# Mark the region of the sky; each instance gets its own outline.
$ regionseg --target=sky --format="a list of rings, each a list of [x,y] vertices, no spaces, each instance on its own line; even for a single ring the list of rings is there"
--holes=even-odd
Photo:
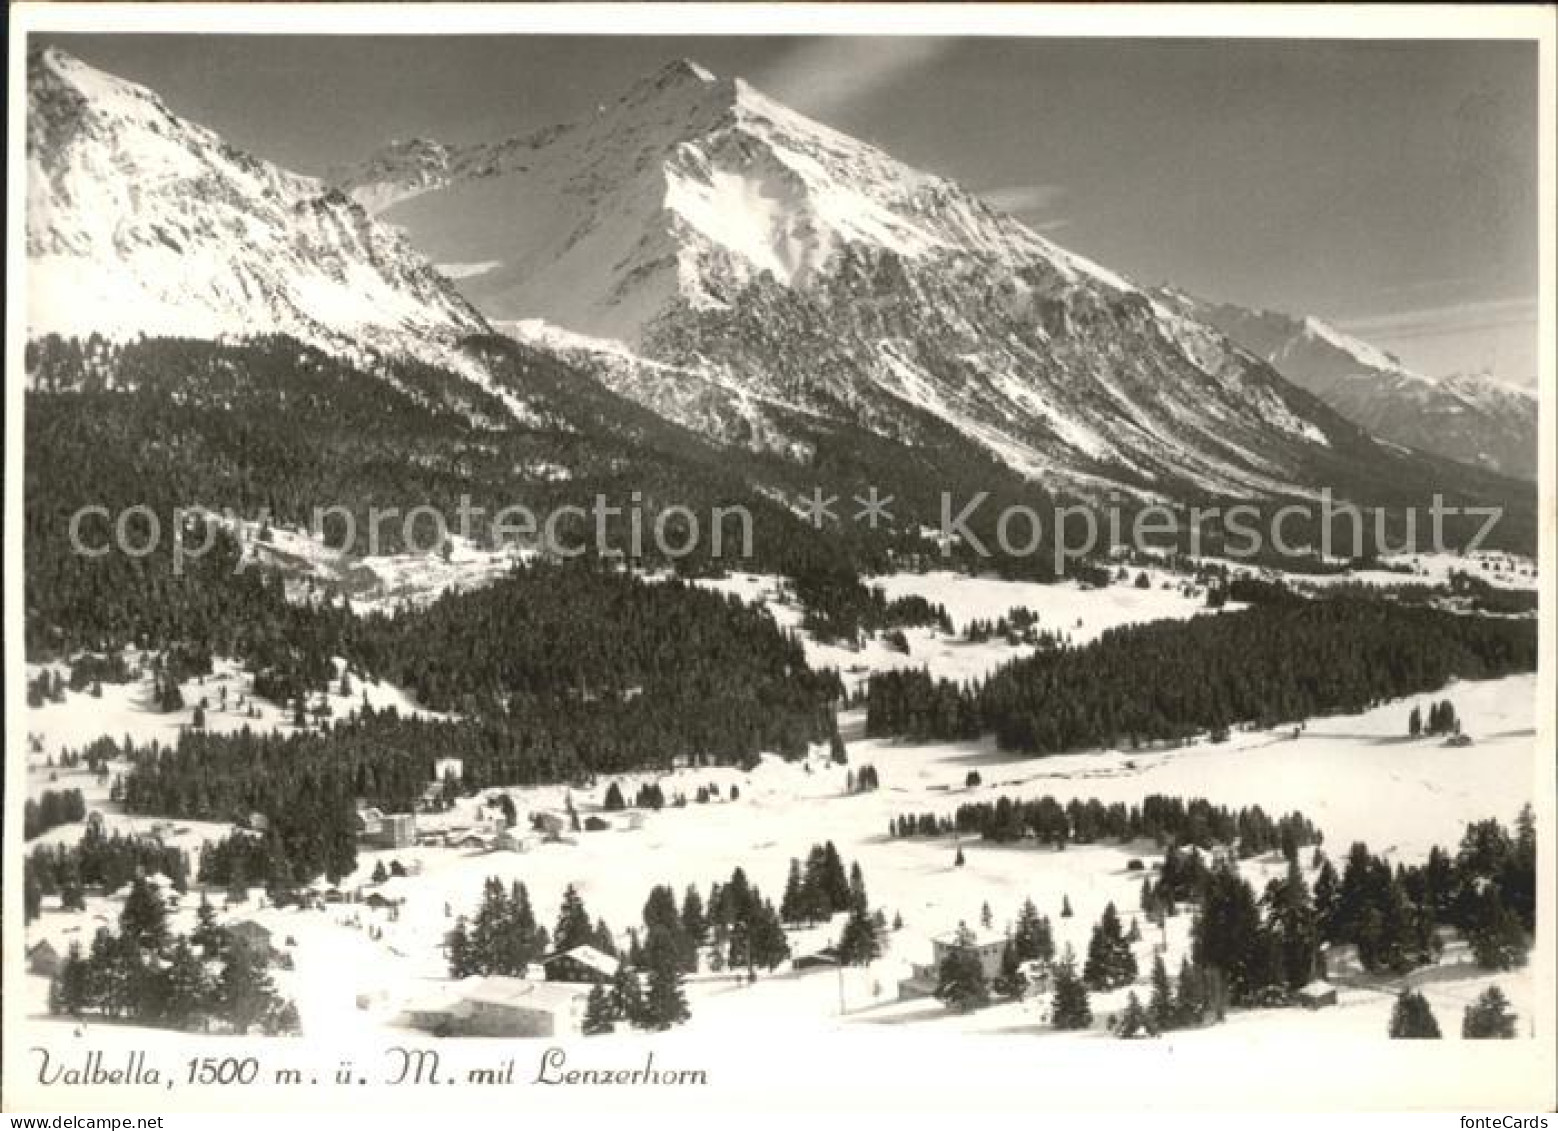
[[[425,135],[452,143],[495,139],[582,117],[675,57],[689,57],[721,75],[737,75],[795,109],[873,143],[912,165],[951,177],[1068,247],[1146,284],[1167,282],[1210,299],[1321,317],[1390,351],[1427,375],[1485,370],[1514,383],[1533,384],[1536,370],[1537,168],[1536,50],[1534,44],[1457,41],[1384,42],[735,37],[53,35],[37,37],[159,92],[174,111],[214,128],[234,144],[295,170],[322,176],[391,139]]]

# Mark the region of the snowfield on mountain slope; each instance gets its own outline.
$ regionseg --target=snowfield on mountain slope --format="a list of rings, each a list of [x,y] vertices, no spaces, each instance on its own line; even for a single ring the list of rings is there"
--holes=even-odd
[[[1021,474],[1091,495],[1119,488],[1146,498],[1198,492],[1268,495],[1303,494],[1315,460],[1330,461],[1337,424],[1206,325],[1148,296],[1124,277],[1057,246],[950,180],[926,173],[777,103],[738,78],[716,78],[684,61],[667,67],[565,128],[457,149],[427,140],[393,144],[338,181],[364,203],[393,201],[383,213],[437,262],[499,264],[462,280],[464,290],[489,318],[535,340],[534,326],[613,345],[569,355],[604,372],[608,386],[676,422],[730,443],[783,449],[786,436],[765,434],[763,403],[779,403],[826,418],[865,418],[884,436],[911,435],[918,410],[926,410]]]
[[[399,232],[378,223],[330,186],[237,150],[213,131],[177,116],[151,90],[102,72],[52,47],[28,55],[27,287],[29,333],[130,338],[140,334],[210,338],[283,332],[342,354],[362,352],[365,346],[421,357],[481,383],[484,374],[462,360],[454,346],[460,338],[487,329],[481,317]]]
[[[188,679],[179,684],[185,707],[174,711],[159,711],[153,700],[153,676],[149,671],[124,684],[102,683],[100,696],[67,691],[65,701],[28,709],[27,722],[28,739],[35,740],[42,749],[28,758],[39,761],[67,749],[79,752],[92,742],[105,737],[119,744],[127,737],[137,744],[159,743],[170,747],[191,724],[195,709],[204,699],[206,730],[213,733],[232,733],[240,730],[293,732],[293,717],[290,708],[253,694],[253,678],[239,661],[217,657],[210,675]],[[339,694],[339,673],[346,667],[343,660],[336,658],[337,676],[328,693],[317,693],[309,698],[309,711],[324,703],[336,719],[365,704],[376,710],[393,708],[403,714],[434,718],[444,717],[417,705],[412,695],[386,682],[351,676],[349,695]],[[26,664],[29,681],[46,669],[68,678],[68,668],[61,663]],[[133,649],[125,652],[133,672],[143,661]],[[224,688],[229,695],[224,708],[222,696]]]
[[[1205,595],[1182,576],[1148,568],[1150,587],[1138,590],[1133,583],[1121,583],[1101,589],[1089,589],[1072,582],[1047,585],[988,577],[972,577],[952,572],[904,573],[864,579],[864,584],[882,588],[889,599],[913,595],[944,607],[953,623],[953,636],[926,625],[902,629],[909,652],[896,651],[878,634],[867,638],[858,649],[802,635],[810,666],[836,668],[848,688],[861,687],[873,671],[925,667],[933,676],[960,682],[984,677],[1001,664],[1034,652],[1034,645],[1012,645],[999,638],[973,644],[961,637],[972,619],[994,623],[1018,607],[1038,614],[1037,630],[1055,632],[1075,644],[1087,643],[1109,629],[1131,624],[1212,614],[1205,608]],[[737,595],[749,603],[761,603],[782,627],[799,630],[803,612],[786,593],[783,579],[771,575],[733,573],[722,579],[698,579],[699,586]]]
[[[439,943],[456,915],[473,909],[486,876],[525,881],[542,922],[550,924],[565,884],[575,884],[590,911],[620,932],[636,922],[651,884],[706,887],[740,865],[769,898],[779,898],[790,857],[804,857],[811,843],[832,839],[846,863],[859,860],[873,906],[904,920],[886,955],[868,968],[763,975],[748,988],[707,972],[688,981],[692,1033],[811,1031],[840,1024],[1045,1034],[1045,1000],[995,1006],[968,1016],[953,1015],[931,1000],[896,1002],[896,979],[929,957],[929,939],[978,919],[988,902],[999,930],[1030,896],[1053,924],[1057,943],[1083,953],[1092,924],[1112,900],[1127,924],[1136,913],[1141,873],[1125,867],[1133,856],[1152,865],[1159,853],[1150,845],[1075,845],[1063,851],[964,840],[965,866],[954,867],[952,838],[891,839],[888,820],[901,813],[948,812],[964,801],[1006,795],[1136,802],[1150,793],[1199,796],[1227,805],[1260,805],[1273,815],[1298,808],[1319,825],[1334,860],[1357,838],[1393,861],[1420,861],[1432,843],[1454,848],[1467,822],[1493,816],[1507,824],[1533,795],[1535,677],[1456,684],[1447,690],[1475,743],[1470,749],[1403,737],[1410,699],[1357,715],[1313,720],[1295,740],[1290,729],[1235,733],[1228,743],[1149,752],[1104,751],[1029,760],[995,750],[988,742],[915,746],[859,739],[859,715],[843,719],[851,765],[836,767],[819,747],[805,763],[765,759],[754,771],[716,768],[617,777],[630,797],[637,781],[656,779],[669,798],[717,783],[722,799],[644,814],[642,828],[630,828],[624,814],[602,813],[612,829],[574,834],[522,853],[474,853],[437,847],[362,853],[351,884],[366,884],[376,864],[398,859],[411,874],[393,882],[406,901],[397,917],[359,904],[309,911],[266,909],[258,891],[229,917],[254,918],[294,944],[295,972],[277,972],[279,986],[297,994],[306,1036],[349,1039],[368,1030],[395,1031],[401,1004],[434,988],[445,975]],[[1398,979],[1357,977],[1338,959],[1339,1007],[1316,1015],[1290,1009],[1232,1013],[1228,1024],[1171,1039],[1213,1041],[1314,1033],[1382,1040]],[[1526,1033],[1536,995],[1532,970],[1491,976],[1465,964],[1464,950],[1452,940],[1442,964],[1405,979],[1425,990],[1449,1039],[1458,1036],[1460,1008],[1495,981],[1510,996]],[[63,944],[118,912],[112,901],[93,896],[84,916],[59,912],[52,897],[27,937]],[[521,814],[561,811],[569,798],[583,817],[599,813],[608,778],[591,789],[507,789]],[[1172,972],[1186,946],[1190,914],[1170,919],[1164,935],[1147,928],[1135,952],[1145,980],[1157,942]],[[882,786],[872,793],[848,794],[845,776],[867,763],[877,767]],[[1096,1038],[1125,1000],[1121,990],[1093,996]],[[834,941],[836,924],[791,936],[798,955]],[[1283,867],[1280,857],[1262,857],[1240,865],[1258,886]],[[425,824],[468,824],[479,816],[475,798]],[[30,1013],[42,1013],[47,981],[29,976],[25,991]],[[983,785],[966,787],[969,770],[978,769]],[[115,1027],[92,1025],[94,1040]],[[1076,914],[1061,918],[1063,897]]]
[[[1205,301],[1167,286],[1152,292],[1159,304],[1217,328],[1243,347],[1274,365],[1285,377],[1320,397],[1348,418],[1383,439],[1532,480],[1537,472],[1537,399],[1534,389],[1511,384],[1488,372],[1427,376],[1407,368],[1398,358],[1319,319]]]

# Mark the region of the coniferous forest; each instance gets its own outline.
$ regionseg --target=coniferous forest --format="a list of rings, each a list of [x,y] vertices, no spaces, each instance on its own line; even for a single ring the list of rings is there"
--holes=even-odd
[[[1475,679],[1536,670],[1536,621],[1478,617],[1376,601],[1337,599],[1261,605],[1231,613],[1112,629],[1090,644],[1042,651],[1003,665],[981,684],[965,685],[933,679],[921,669],[877,672],[869,680],[867,734],[923,740],[968,739],[992,731],[1003,748],[1045,754],[1092,746],[1181,741],[1209,731],[1215,738],[1234,724],[1276,725],[1330,712],[1355,713],[1390,698],[1441,688],[1452,677]]]
[[[756,515],[758,555],[743,567],[782,575],[805,634],[849,649],[913,625],[956,636],[946,608],[919,596],[891,599],[860,581],[865,572],[937,564],[892,537],[822,537],[683,432],[593,386],[581,397],[555,363],[501,342],[482,344],[506,391],[552,412],[517,428],[496,396],[411,361],[344,362],[279,338],[233,346],[159,340],[120,344],[35,342],[28,420],[26,627],[29,658],[68,661],[28,686],[35,707],[117,683],[152,675],[160,709],[183,708],[178,685],[235,656],[253,678],[255,693],[305,716],[308,699],[369,677],[403,688],[435,718],[361,706],[287,731],[208,734],[197,720],[171,743],[105,740],[59,764],[127,762],[112,794],[128,813],[231,823],[232,832],[202,850],[197,877],[183,852],[88,826],[78,844],[34,847],[24,873],[28,919],[53,895],[66,911],[155,872],[240,892],[262,884],[278,906],[318,876],[334,882],[357,868],[356,803],[402,812],[416,808],[441,758],[461,761],[451,794],[710,764],[750,766],[767,751],[793,759],[823,741],[848,762],[835,713],[846,697],[839,672],[809,667],[803,643],[767,610],[692,583],[721,564],[703,559],[634,562],[663,569],[645,578],[610,557],[529,561],[484,588],[365,614],[352,608],[350,583],[298,582],[273,565],[240,565],[245,549],[228,529],[194,518],[143,556],[82,557],[65,544],[66,517],[83,503],[146,508],[127,522],[132,544],[181,506],[199,502],[298,526],[321,499],[342,505],[364,529],[368,506],[416,497],[452,514],[464,498],[496,511],[518,484],[538,511],[632,484],[656,506],[743,503]],[[1210,1021],[1231,1006],[1281,1004],[1323,970],[1323,947],[1351,946],[1364,971],[1402,974],[1437,959],[1447,928],[1465,937],[1479,966],[1502,971],[1524,964],[1535,924],[1535,822],[1473,824],[1455,854],[1437,848],[1422,865],[1394,866],[1359,843],[1335,866],[1319,850],[1312,884],[1296,861],[1322,837],[1307,816],[1153,795],[1135,804],[999,796],[890,820],[892,837],[958,836],[1047,847],[1149,839],[1165,851],[1161,868],[1142,871],[1140,909],[1108,907],[1084,955],[1063,955],[1055,969],[1055,1027],[1089,1028],[1088,993],[1125,987],[1140,975],[1122,919],[1137,909],[1150,925],[1185,910],[1194,916],[1192,950],[1173,985],[1157,963],[1146,1003],[1133,997],[1117,1032],[1132,1037]],[[1239,611],[1117,628],[1077,647],[1021,609],[964,627],[964,642],[1037,646],[979,681],[959,685],[911,668],[871,673],[865,689],[868,736],[962,741],[993,733],[1002,748],[1034,754],[1225,737],[1234,725],[1272,726],[1536,668],[1536,622],[1527,616],[1458,615],[1411,596],[1386,601],[1346,585],[1323,597],[1236,577],[1208,600],[1249,604]],[[492,883],[446,938],[450,974],[525,974],[541,956],[586,944],[622,958],[624,974],[594,988],[585,1030],[670,1027],[687,1019],[684,977],[700,970],[773,971],[791,956],[787,933],[847,916],[830,956],[843,965],[866,965],[883,952],[885,925],[869,906],[863,877],[826,842],[795,861],[777,908],[738,869],[707,892],[652,888],[639,923],[620,937],[569,888],[552,932],[540,925],[523,884]],[[134,922],[66,957],[53,1008],[179,1026],[287,1031],[296,1024],[258,966],[218,937],[182,940],[140,923],[146,896],[135,894]],[[940,971],[943,1001],[968,1010],[1019,987],[1018,963],[1056,958],[1047,920],[1025,912],[996,985],[970,966]],[[26,805],[28,838],[86,817],[80,792],[50,789]],[[1288,875],[1257,892],[1235,862],[1277,850],[1289,859]],[[1474,609],[1524,614],[1529,603],[1460,582]],[[1453,734],[1453,709],[1437,703],[1415,733]],[[1089,586],[1110,585],[1110,569],[1082,561],[1068,571]],[[849,792],[879,787],[875,765],[852,767]],[[838,473],[848,445],[837,437],[818,456]],[[638,804],[659,809],[659,785],[641,784]],[[1504,1022],[1492,1011],[1467,1023],[1496,1031]],[[514,469],[568,466],[561,480]]]

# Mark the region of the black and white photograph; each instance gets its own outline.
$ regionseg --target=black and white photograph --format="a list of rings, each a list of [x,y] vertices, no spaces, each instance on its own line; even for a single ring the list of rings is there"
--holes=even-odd
[[[6,1111],[442,1110],[491,1115],[605,1102],[691,1108],[771,1093],[780,1106],[996,1103],[1038,1113],[1054,1107],[1553,1111],[1553,1051],[1553,10],[1182,8],[1180,23],[1141,8],[812,6],[41,5],[12,8],[6,409],[4,1083]]]

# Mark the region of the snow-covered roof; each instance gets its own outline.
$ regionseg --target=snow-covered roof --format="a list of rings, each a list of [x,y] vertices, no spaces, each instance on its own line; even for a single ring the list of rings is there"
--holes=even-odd
[[[573,948],[567,951],[550,954],[541,960],[543,965],[560,958],[569,958],[608,977],[615,975],[620,965],[619,960],[591,945],[585,944]]]
[[[1005,933],[992,927],[988,928],[981,926],[969,927],[961,924],[959,928],[935,937],[933,941],[944,946],[970,945],[981,947],[996,944],[1004,944],[1006,937]],[[960,939],[960,934],[967,937]]]
[[[457,994],[460,1001],[509,1007],[548,1010],[571,1007],[583,994],[577,984],[537,981],[499,975],[478,975],[463,979],[458,983]]]
[[[1330,993],[1335,993],[1336,989],[1333,985],[1322,979],[1316,979],[1305,985],[1297,992],[1303,996],[1320,996]]]

